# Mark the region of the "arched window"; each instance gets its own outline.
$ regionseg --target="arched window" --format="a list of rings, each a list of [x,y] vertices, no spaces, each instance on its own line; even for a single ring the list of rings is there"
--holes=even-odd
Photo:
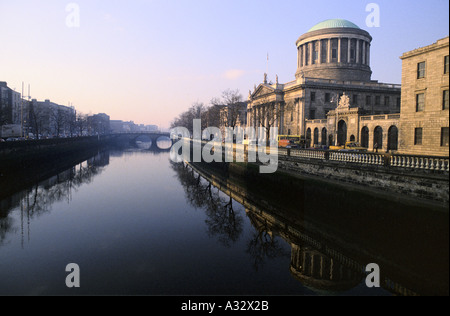
[[[398,150],[398,128],[394,125],[390,127],[388,131],[388,150]]]
[[[314,145],[318,145],[319,143],[319,132],[318,128],[315,128],[314,131]]]
[[[354,135],[351,135],[350,137],[350,141],[354,142],[356,140]]]
[[[374,130],[374,136],[373,141],[374,149],[381,149],[383,146],[383,131],[381,127],[379,126],[377,126]]]
[[[312,129],[308,128],[306,134],[306,147],[309,148],[311,144],[311,130]]]
[[[338,132],[337,139],[338,145],[345,145],[345,143],[347,139],[347,125],[345,121],[341,120],[338,124]]]
[[[366,126],[362,128],[361,133],[361,146],[367,148],[369,147],[369,130]]]
[[[322,130],[321,141],[322,139],[321,143],[322,145],[326,145],[327,143],[327,130],[328,129],[324,128]]]

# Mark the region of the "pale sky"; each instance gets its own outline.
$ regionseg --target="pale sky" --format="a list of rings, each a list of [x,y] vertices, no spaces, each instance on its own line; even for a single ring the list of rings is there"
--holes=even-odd
[[[80,113],[107,113],[111,118],[167,127],[174,117],[185,110],[194,102],[209,103],[212,97],[219,97],[225,89],[239,89],[245,99],[254,85],[260,84],[267,69],[267,54],[269,54],[268,76],[273,82],[277,74],[281,84],[295,79],[297,56],[295,41],[314,25],[326,19],[338,18],[347,19],[370,33],[373,38],[371,56],[372,79],[388,83],[401,83],[401,56],[404,52],[434,43],[438,39],[448,36],[449,22],[449,2],[445,0],[420,1],[416,0],[375,1],[349,0],[276,0],[85,0],[75,1],[53,0],[0,0],[0,81],[6,81],[10,87],[21,93],[23,81],[26,88],[31,85],[31,97],[40,100],[49,99],[54,102],[66,105],[70,102]],[[380,10],[380,27],[369,27],[366,23],[368,3],[376,3]]]

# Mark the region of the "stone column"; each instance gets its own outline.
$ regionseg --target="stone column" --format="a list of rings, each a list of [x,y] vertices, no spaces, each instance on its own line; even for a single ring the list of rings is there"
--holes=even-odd
[[[342,62],[341,61],[341,38],[338,38],[338,54],[337,59],[338,57],[338,63]]]
[[[303,64],[303,68],[306,64],[306,45],[304,45],[306,44],[302,45],[302,52]]]
[[[362,64],[366,64],[366,42],[364,41],[362,41]]]
[[[351,38],[348,38],[347,56],[347,63],[349,63],[350,65],[351,59]]]
[[[319,53],[318,63],[321,64],[322,62],[321,58],[322,56],[322,40],[317,41],[319,42],[319,48],[318,55]]]
[[[328,39],[327,54],[327,63],[331,63],[331,54],[332,50],[331,48],[332,42],[331,38]]]
[[[360,45],[358,44],[360,44],[360,40],[358,38],[356,41],[356,58],[355,62],[356,64],[360,63],[360,48],[359,50]]]
[[[367,43],[367,65],[370,66],[370,43]]]

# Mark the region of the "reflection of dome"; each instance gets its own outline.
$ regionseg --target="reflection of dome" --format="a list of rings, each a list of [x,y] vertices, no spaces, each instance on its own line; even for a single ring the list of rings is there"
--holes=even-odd
[[[290,271],[294,277],[300,281],[305,286],[319,294],[330,294],[347,290],[357,286],[361,281],[361,274],[355,272],[347,268],[325,255],[308,247],[301,247],[296,245],[292,245],[291,262]]]
[[[360,29],[357,25],[347,20],[341,19],[330,19],[319,23],[312,27],[308,32],[324,29],[331,28],[351,28]]]

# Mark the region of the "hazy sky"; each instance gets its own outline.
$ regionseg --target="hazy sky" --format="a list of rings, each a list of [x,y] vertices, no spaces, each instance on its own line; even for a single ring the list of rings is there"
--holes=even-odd
[[[326,19],[341,18],[349,20],[368,31],[373,37],[371,55],[372,79],[390,83],[401,83],[401,56],[404,52],[434,43],[438,39],[448,36],[449,20],[449,0],[412,1],[408,0],[383,1],[341,0],[276,0],[91,0],[70,1],[56,0],[0,0],[0,81],[6,81],[10,87],[20,92],[24,81],[26,89],[31,84],[31,97],[40,100],[49,99],[57,103],[66,105],[70,102],[82,113],[108,113],[112,119],[132,120],[136,123],[153,124],[167,127],[172,119],[196,101],[207,103],[226,89],[239,89],[245,99],[254,85],[261,82],[267,66],[267,54],[269,54],[269,79],[274,81],[278,73],[280,84],[294,80],[296,68],[296,40],[313,26]],[[380,9],[380,27],[368,27],[366,7],[370,3],[376,3]]]

